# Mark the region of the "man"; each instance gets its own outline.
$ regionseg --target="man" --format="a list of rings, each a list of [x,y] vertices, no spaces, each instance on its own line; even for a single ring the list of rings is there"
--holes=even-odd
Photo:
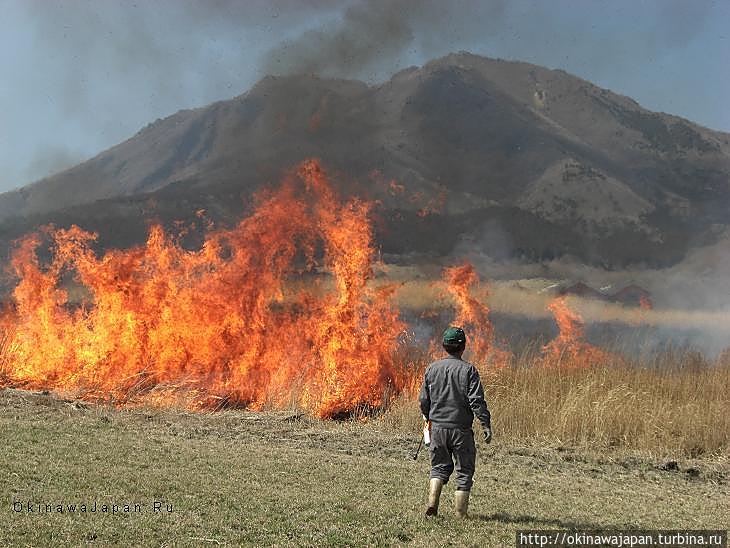
[[[463,518],[467,516],[468,503],[475,466],[476,451],[472,426],[475,415],[483,427],[485,443],[491,443],[491,420],[479,374],[475,367],[461,359],[466,345],[466,337],[462,328],[450,327],[443,332],[443,347],[449,355],[445,358],[434,362],[427,368],[419,398],[421,411],[425,419],[431,422],[431,438],[430,445],[431,465],[427,516],[437,516],[441,490],[455,469],[456,483],[455,504],[457,515]]]

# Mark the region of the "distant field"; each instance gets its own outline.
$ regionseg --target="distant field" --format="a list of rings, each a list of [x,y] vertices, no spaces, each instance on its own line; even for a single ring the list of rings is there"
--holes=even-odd
[[[378,419],[338,422],[314,420],[295,412],[248,412],[190,413],[171,410],[120,410],[65,401],[50,395],[3,389],[0,393],[0,430],[3,507],[0,513],[0,545],[116,544],[121,545],[391,545],[396,544],[489,546],[512,545],[517,528],[730,528],[730,457],[721,453],[695,458],[680,455],[667,467],[668,457],[608,448],[602,451],[535,439],[517,440],[514,432],[502,432],[502,418],[495,412],[495,441],[489,446],[479,445],[478,468],[468,522],[454,520],[451,484],[445,490],[441,517],[427,522],[422,516],[429,462],[424,451],[416,462],[410,459],[418,435],[403,426],[410,412],[401,407]],[[26,512],[28,503],[110,505],[141,504],[140,513]],[[23,502],[23,512],[14,512],[13,502]],[[153,502],[161,502],[161,512],[153,513]]]

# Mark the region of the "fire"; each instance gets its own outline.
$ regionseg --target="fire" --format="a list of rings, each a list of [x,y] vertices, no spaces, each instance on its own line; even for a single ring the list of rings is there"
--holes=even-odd
[[[321,98],[316,108],[312,113],[309,118],[308,128],[311,133],[316,133],[320,130],[322,126],[323,118],[327,110],[329,102],[329,97],[326,95]]]
[[[388,184],[388,190],[391,195],[396,196],[405,194],[406,190],[405,186],[401,184],[394,180],[391,180]]]
[[[425,201],[423,193],[418,192],[413,195],[411,201],[422,204],[416,214],[420,217],[423,218],[430,215],[436,214],[442,211],[446,202],[446,194],[444,189],[441,189],[436,197],[435,196]]]
[[[279,190],[258,194],[254,213],[230,229],[211,229],[199,249],[189,251],[157,225],[150,230],[146,244],[129,250],[113,250],[98,258],[91,248],[96,236],[77,227],[25,237],[12,257],[12,268],[19,281],[13,292],[15,305],[0,318],[10,358],[0,365],[0,377],[24,387],[76,391],[88,397],[111,398],[120,403],[147,398],[170,399],[183,393],[196,395],[193,406],[203,407],[222,402],[255,408],[299,405],[324,418],[365,406],[380,406],[387,392],[398,393],[406,381],[392,359],[403,326],[389,301],[390,289],[372,287],[375,251],[369,219],[370,204],[356,199],[340,200],[317,161],[309,159],[287,177]],[[295,275],[313,271],[319,265],[331,273],[333,290],[318,292],[289,283]],[[79,306],[73,304],[64,286],[72,275],[90,296]],[[45,238],[51,242],[50,264],[43,266],[37,254]]]
[[[588,367],[613,360],[615,357],[596,347],[583,341],[585,332],[583,319],[580,314],[568,306],[566,294],[557,297],[550,302],[547,307],[552,313],[559,328],[559,335],[552,341],[543,347],[542,365],[558,365],[562,367]]]
[[[459,266],[446,268],[443,273],[443,280],[456,305],[456,313],[453,324],[463,327],[467,334],[467,358],[475,361],[478,366],[489,362],[493,367],[502,368],[510,362],[512,354],[496,347],[495,342],[494,329],[489,317],[490,310],[486,303],[474,297],[473,293],[480,289],[486,295],[486,289],[480,287],[480,279],[473,265],[467,262]]]
[[[310,132],[315,133],[320,129],[322,122],[322,115],[321,111],[316,111],[311,115],[309,119],[308,128]]]
[[[257,194],[252,214],[231,228],[213,228],[202,209],[195,214],[208,229],[200,248],[189,250],[181,244],[184,229],[174,236],[153,225],[144,246],[97,255],[93,249],[96,235],[74,226],[68,229],[47,228],[19,241],[10,265],[18,281],[13,291],[13,304],[0,312],[0,384],[70,392],[80,397],[126,403],[185,404],[197,409],[233,405],[257,409],[301,407],[320,417],[330,417],[364,408],[382,407],[391,396],[410,391],[420,379],[417,366],[401,357],[406,330],[390,297],[395,287],[374,285],[376,255],[370,218],[372,203],[355,198],[343,201],[332,187],[318,161],[309,159],[288,175],[278,189]],[[512,354],[497,347],[486,295],[473,265],[467,263],[443,270],[443,281],[456,306],[453,324],[465,327],[468,339],[466,359],[496,371],[514,361]],[[543,348],[542,365],[585,367],[614,357],[584,342],[583,319],[560,296],[549,305],[561,330],[557,338]]]

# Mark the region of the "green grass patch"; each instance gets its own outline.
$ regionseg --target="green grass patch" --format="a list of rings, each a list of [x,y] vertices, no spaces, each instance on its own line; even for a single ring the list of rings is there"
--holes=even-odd
[[[8,390],[0,392],[0,484],[4,498],[0,512],[0,545],[288,545],[440,545],[479,546],[512,545],[517,528],[730,528],[727,457],[678,462],[677,470],[660,470],[661,462],[625,453],[586,453],[573,448],[503,445],[497,430],[494,444],[480,447],[469,521],[454,519],[452,484],[445,487],[440,518],[427,521],[423,516],[429,466],[426,451],[415,462],[409,458],[417,442],[417,433],[405,432],[378,422],[329,422],[285,412],[259,413],[232,411],[208,414],[152,410],[117,410],[66,402],[50,396]],[[97,504],[97,512],[27,512],[28,504]],[[101,505],[142,504],[141,513],[100,512]],[[13,503],[22,502],[24,511],[16,512]],[[161,512],[153,512],[153,502],[161,503]]]

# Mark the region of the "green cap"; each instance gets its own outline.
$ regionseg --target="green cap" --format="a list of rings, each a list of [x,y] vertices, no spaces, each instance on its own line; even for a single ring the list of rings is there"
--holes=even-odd
[[[466,343],[466,338],[465,333],[462,328],[458,327],[448,327],[443,334],[443,344],[450,345],[458,345]]]

